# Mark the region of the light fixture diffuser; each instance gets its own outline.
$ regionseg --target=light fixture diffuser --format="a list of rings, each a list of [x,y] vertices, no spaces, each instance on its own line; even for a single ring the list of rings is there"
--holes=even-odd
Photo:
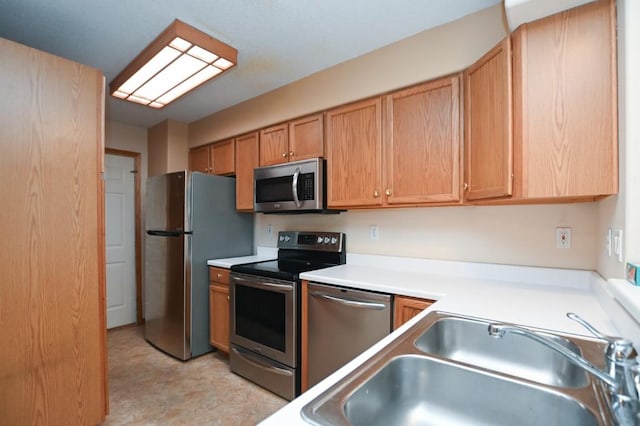
[[[168,27],[127,66],[110,84],[111,96],[156,108],[161,108],[211,79],[223,73],[237,64],[237,50],[177,19]]]

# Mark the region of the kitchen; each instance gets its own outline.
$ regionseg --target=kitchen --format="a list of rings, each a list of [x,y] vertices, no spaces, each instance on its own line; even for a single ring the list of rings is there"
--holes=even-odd
[[[349,211],[336,216],[256,216],[256,246],[275,247],[276,232],[283,230],[335,230],[345,232],[349,237],[349,251],[357,253],[594,270],[606,278],[624,277],[624,264],[607,255],[604,243],[608,227],[624,230],[624,257],[628,260],[639,259],[638,225],[638,171],[633,167],[638,161],[637,126],[632,117],[637,115],[637,84],[631,76],[637,75],[637,58],[633,54],[638,43],[637,30],[628,25],[638,13],[632,1],[618,2],[619,47],[618,51],[619,85],[620,190],[618,195],[589,203],[508,206],[480,206],[362,210]],[[172,164],[157,164],[157,153],[147,149],[147,130],[115,121],[107,123],[107,146],[141,152],[148,162],[148,175],[161,169],[184,168],[187,149],[287,119],[449,73],[467,66],[504,37],[500,7],[494,7],[451,24],[440,27],[400,43],[324,71],[294,84],[218,113],[201,123],[189,124],[189,140],[178,140],[185,145],[182,163],[171,157]],[[381,63],[402,51],[406,66],[389,69],[378,67],[382,75],[366,79],[359,77],[370,73],[371,63]],[[559,226],[572,227],[572,249],[563,251],[555,249],[555,229]],[[370,225],[378,225],[379,240],[370,239]],[[183,123],[169,122],[169,126],[183,127]]]

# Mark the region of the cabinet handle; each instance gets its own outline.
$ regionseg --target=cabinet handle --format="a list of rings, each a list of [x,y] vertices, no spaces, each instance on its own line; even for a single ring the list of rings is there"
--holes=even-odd
[[[463,185],[463,190],[466,191],[470,188],[469,187],[468,183],[465,182]]]
[[[217,278],[221,278],[222,276],[222,274],[218,273],[217,274]]]
[[[294,152],[292,151],[290,151],[289,154],[290,157],[293,157],[294,156]]]
[[[385,192],[385,193],[387,196],[391,196],[392,195],[392,191],[391,189],[387,189]]]
[[[228,294],[226,297],[227,301],[231,300],[230,299],[230,297]]]
[[[283,153],[280,155],[284,158],[288,157],[287,156],[287,153],[285,153],[287,152]]]
[[[380,196],[380,194],[378,190],[375,190],[373,194],[376,198]]]

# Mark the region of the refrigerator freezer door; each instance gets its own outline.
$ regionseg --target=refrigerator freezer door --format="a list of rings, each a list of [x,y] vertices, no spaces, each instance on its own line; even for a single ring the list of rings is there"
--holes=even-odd
[[[185,360],[191,358],[190,335],[190,284],[186,278],[187,274],[186,267],[185,252],[190,243],[190,235],[178,234],[171,236],[161,236],[147,233],[145,240],[146,257],[145,266],[145,338],[156,347],[180,359]]]
[[[146,223],[145,225],[147,230],[165,231],[190,231],[185,223],[186,199],[188,179],[191,176],[186,172],[178,172],[157,176],[153,176],[148,179],[147,186]]]

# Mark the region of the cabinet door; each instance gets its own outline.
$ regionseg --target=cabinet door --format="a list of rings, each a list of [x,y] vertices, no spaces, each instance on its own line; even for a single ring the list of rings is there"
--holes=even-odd
[[[384,190],[385,201],[389,204],[418,204],[456,201],[460,199],[460,80],[459,76],[452,76],[416,86],[388,95],[385,100],[385,145],[386,184]]]
[[[228,353],[229,351],[229,287],[224,285],[212,282],[210,286],[210,297],[209,301],[210,311],[210,344],[222,351]]]
[[[330,110],[326,114],[327,181],[328,189],[327,203],[329,207],[334,208],[374,206],[379,206],[382,202],[382,148],[381,125],[381,98],[375,98]]]
[[[289,161],[294,161],[320,157],[324,157],[324,139],[323,114],[317,114],[312,116],[302,118],[289,122],[289,150],[288,155]]]
[[[195,148],[190,150],[189,155],[189,169],[193,171],[205,173],[209,173],[211,169],[210,164],[210,145],[206,145],[201,147]]]
[[[254,207],[253,197],[254,193],[253,182],[253,172],[254,168],[258,167],[259,157],[259,143],[258,132],[255,132],[235,138],[236,178],[236,209],[243,211],[252,211]]]
[[[513,172],[512,108],[511,85],[511,39],[507,37],[464,72],[465,104],[465,200],[475,200],[510,196],[512,192]]]
[[[421,312],[435,302],[434,300],[416,298],[405,296],[394,296],[394,330],[396,329]]]
[[[618,180],[616,64],[615,2],[606,0],[590,3],[522,26],[513,34],[514,137],[516,177],[520,178],[520,195],[524,198],[585,197],[618,193]]]
[[[223,141],[217,142],[211,145],[211,173],[217,175],[233,175],[235,172],[235,156],[234,139],[230,139]]]
[[[282,163],[289,161],[288,138],[288,124],[283,124],[264,129],[260,131],[260,166],[264,166]]]

